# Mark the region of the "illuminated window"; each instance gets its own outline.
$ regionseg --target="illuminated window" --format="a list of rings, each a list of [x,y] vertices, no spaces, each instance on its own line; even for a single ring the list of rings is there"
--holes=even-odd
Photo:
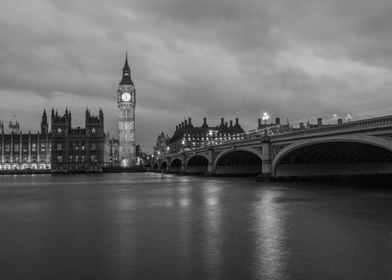
[[[57,145],[57,151],[62,151],[62,145],[63,144],[59,143]]]
[[[60,155],[61,156],[57,156],[57,162],[61,163],[63,161],[63,157]]]

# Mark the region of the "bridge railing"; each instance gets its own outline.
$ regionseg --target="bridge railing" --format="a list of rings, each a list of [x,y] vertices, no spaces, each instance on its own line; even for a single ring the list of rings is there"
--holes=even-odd
[[[333,131],[346,130],[357,130],[366,129],[374,127],[385,127],[392,126],[392,116],[391,115],[387,116],[379,117],[369,119],[354,121],[341,124],[332,125],[324,127],[311,128],[307,128],[289,132],[272,135],[273,138],[277,137],[282,137],[298,135],[304,135],[316,133],[321,133]]]

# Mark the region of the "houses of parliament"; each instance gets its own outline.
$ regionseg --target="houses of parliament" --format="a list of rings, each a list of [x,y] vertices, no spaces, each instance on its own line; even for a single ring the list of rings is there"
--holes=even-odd
[[[104,115],[101,108],[96,116],[87,108],[85,112],[85,127],[72,127],[72,115],[70,110],[66,109],[64,113],[60,113],[52,109],[49,118],[46,110],[43,111],[39,131],[35,133],[27,132],[22,132],[18,121],[9,121],[8,126],[0,120],[0,172],[22,170],[30,170],[38,172],[64,173],[71,172],[102,172],[104,168],[134,167],[137,163],[135,141],[135,117],[136,91],[132,80],[129,64],[126,56],[121,80],[117,89],[118,121],[118,138],[111,137],[104,132]]]

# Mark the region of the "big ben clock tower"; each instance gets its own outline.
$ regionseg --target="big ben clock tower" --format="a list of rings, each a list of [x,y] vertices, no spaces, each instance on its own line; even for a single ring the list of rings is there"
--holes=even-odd
[[[126,58],[123,70],[122,78],[117,91],[118,115],[118,123],[119,145],[119,160],[122,167],[130,167],[136,164],[135,135],[135,115],[136,95],[136,91],[133,82],[131,78],[131,73],[126,54]]]

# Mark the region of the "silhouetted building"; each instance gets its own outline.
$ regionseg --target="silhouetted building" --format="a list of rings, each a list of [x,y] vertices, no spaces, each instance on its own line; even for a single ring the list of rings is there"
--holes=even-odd
[[[105,147],[104,119],[102,110],[99,111],[99,116],[93,116],[87,108],[85,114],[85,128],[72,128],[72,121],[71,112],[66,110],[63,116],[52,110],[51,120],[52,146],[51,163],[53,172],[60,172],[101,171],[105,165],[105,160],[110,157],[104,153],[109,151]]]
[[[198,127],[194,127],[190,118],[176,126],[176,129],[173,135],[168,142],[170,153],[176,153],[185,150],[193,149],[207,145],[216,145],[227,141],[240,140],[244,138],[244,131],[240,125],[237,117],[234,125],[231,119],[230,123],[224,122],[224,118],[221,118],[221,124],[213,127],[208,126],[206,117],[204,118],[202,126]]]

